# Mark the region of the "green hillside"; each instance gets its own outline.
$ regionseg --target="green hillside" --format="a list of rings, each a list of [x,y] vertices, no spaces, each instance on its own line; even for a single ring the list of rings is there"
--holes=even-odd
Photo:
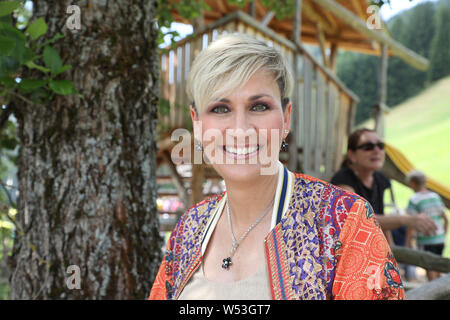
[[[397,106],[393,107],[391,112],[386,116],[386,125],[385,140],[401,151],[417,169],[424,171],[427,175],[450,187],[450,172],[449,168],[450,156],[450,76],[436,82],[428,88]],[[413,194],[412,190],[394,181],[393,188],[397,205],[402,208],[406,208],[409,197]],[[450,231],[447,235],[447,243],[444,255],[450,258]],[[373,121],[368,121],[361,126],[373,127]],[[449,211],[447,212],[450,219]]]

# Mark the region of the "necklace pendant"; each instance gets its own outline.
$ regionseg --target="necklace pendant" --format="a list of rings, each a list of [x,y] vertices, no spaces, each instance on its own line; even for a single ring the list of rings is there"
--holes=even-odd
[[[226,270],[230,269],[229,268],[232,264],[231,257],[228,257],[224,259],[223,260],[222,268]]]

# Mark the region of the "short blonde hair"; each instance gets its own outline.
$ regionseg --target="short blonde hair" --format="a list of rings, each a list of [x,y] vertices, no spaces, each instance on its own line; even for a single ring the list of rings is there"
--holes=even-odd
[[[193,63],[188,77],[187,88],[188,97],[192,103],[197,112],[201,112],[207,105],[213,101],[223,98],[233,91],[246,84],[253,75],[260,70],[265,70],[272,74],[279,87],[283,108],[291,95],[293,83],[291,74],[284,59],[278,50],[269,46],[264,42],[244,34],[235,33],[220,36],[204,50],[198,54]]]

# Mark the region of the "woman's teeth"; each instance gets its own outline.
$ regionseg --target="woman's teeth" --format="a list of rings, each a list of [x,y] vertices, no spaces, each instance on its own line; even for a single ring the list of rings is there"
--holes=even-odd
[[[239,155],[243,155],[250,154],[258,150],[259,147],[258,146],[246,147],[239,148],[229,147],[225,146],[224,148],[226,152],[235,154]]]

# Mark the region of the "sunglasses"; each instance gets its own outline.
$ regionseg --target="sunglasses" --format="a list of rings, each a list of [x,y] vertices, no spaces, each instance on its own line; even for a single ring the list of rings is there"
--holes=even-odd
[[[381,150],[384,150],[385,144],[386,143],[380,142],[375,143],[369,142],[367,143],[361,144],[361,145],[356,147],[355,150],[360,149],[364,150],[365,151],[369,151],[374,150],[376,146]]]

